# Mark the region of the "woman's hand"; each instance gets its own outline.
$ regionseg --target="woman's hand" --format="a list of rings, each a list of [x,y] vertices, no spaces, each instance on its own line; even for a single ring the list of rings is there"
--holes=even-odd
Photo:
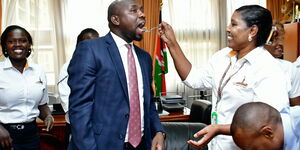
[[[173,30],[171,26],[165,22],[162,22],[159,26],[158,30],[159,32],[160,37],[166,44],[171,55],[171,56],[173,59],[176,70],[178,73],[182,81],[186,80],[187,77],[192,67],[191,63],[189,61],[185,56],[180,46],[176,40],[176,38]]]
[[[54,119],[52,115],[48,115],[44,120],[45,125],[46,127],[46,131],[50,131],[52,128],[54,124]]]
[[[12,148],[12,140],[8,131],[1,125],[0,126],[0,149],[3,150],[11,150]]]
[[[44,122],[46,126],[46,131],[50,131],[52,128],[54,124],[54,119],[52,115],[51,116],[51,112],[47,104],[42,105],[38,106],[38,108],[40,111],[40,113],[39,118],[44,121]]]
[[[163,22],[159,25],[158,32],[159,30],[159,35],[161,38],[167,45],[168,47],[172,46],[171,47],[176,44],[177,44],[176,38],[173,30],[171,26],[165,22]]]
[[[216,125],[215,124],[207,126],[198,132],[194,134],[195,139],[196,138],[200,138],[198,137],[204,136],[199,140],[197,141],[189,140],[187,143],[198,149],[199,149],[205,146],[216,136],[220,134],[229,135],[230,135],[230,125]]]

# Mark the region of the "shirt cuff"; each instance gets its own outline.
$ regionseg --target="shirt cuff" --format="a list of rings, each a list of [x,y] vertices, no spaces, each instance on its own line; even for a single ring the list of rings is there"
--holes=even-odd
[[[192,87],[191,83],[195,80],[194,79],[193,75],[195,74],[196,70],[192,67],[186,79],[183,81],[182,82],[189,87]]]

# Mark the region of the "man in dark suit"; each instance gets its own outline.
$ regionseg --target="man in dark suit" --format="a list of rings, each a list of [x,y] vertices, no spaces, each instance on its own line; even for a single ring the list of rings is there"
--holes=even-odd
[[[133,44],[133,40],[141,41],[143,34],[145,22],[145,17],[141,3],[137,0],[119,0],[113,2],[108,9],[108,17],[110,33],[103,37],[81,42],[76,48],[68,69],[69,77],[68,83],[71,89],[70,99],[70,109],[69,111],[72,135],[69,150],[148,150],[153,149],[162,150],[164,147],[164,131],[160,122],[153,100],[153,91],[151,87],[152,77],[152,61],[149,54]]]

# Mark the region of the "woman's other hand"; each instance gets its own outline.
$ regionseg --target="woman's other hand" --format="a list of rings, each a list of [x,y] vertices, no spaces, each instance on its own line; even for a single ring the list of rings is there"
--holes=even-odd
[[[12,148],[12,140],[8,131],[1,125],[0,126],[0,149],[3,150],[11,150]]]
[[[52,128],[54,124],[54,119],[52,115],[48,115],[44,120],[45,125],[46,127],[46,131],[50,131]]]
[[[198,132],[194,134],[195,139],[196,138],[200,138],[199,137],[203,136],[200,140],[196,141],[191,140],[187,141],[187,143],[198,149],[199,149],[205,146],[216,136],[220,134],[229,135],[230,135],[230,125],[218,125],[212,124],[214,125],[209,125],[204,128]]]

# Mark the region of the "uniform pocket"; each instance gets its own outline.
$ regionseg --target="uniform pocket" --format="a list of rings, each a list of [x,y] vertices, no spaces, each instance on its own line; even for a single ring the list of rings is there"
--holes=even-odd
[[[7,104],[7,98],[4,96],[8,93],[5,94],[5,88],[0,86],[0,109],[2,105],[3,106],[6,106]]]

